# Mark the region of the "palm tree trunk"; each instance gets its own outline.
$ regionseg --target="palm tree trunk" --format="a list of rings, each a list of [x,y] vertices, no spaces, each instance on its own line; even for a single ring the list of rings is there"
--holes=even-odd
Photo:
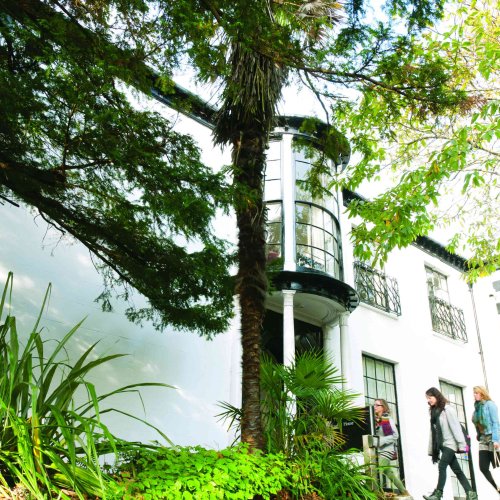
[[[236,155],[235,164],[239,172],[234,180],[239,189],[236,208],[239,233],[238,244],[238,254],[239,270],[237,278],[237,292],[239,296],[241,312],[242,360],[242,441],[250,444],[251,448],[262,449],[264,443],[261,425],[260,410],[260,365],[262,324],[265,311],[264,304],[267,285],[265,270],[265,214],[263,198],[263,166],[265,162],[265,152],[266,137],[256,133],[251,135],[247,133],[242,138],[241,142],[234,149]]]
[[[265,309],[264,304],[267,291],[265,248],[265,208],[263,195],[265,164],[265,152],[285,78],[284,70],[268,58],[235,41],[232,46],[231,63],[231,72],[226,81],[223,105],[217,115],[214,134],[216,143],[233,145],[233,180],[235,191],[234,203],[238,227],[238,271],[236,291],[239,295],[241,312],[242,364],[242,406],[241,439],[253,448],[263,449],[264,441],[261,423],[260,386],[261,331]]]

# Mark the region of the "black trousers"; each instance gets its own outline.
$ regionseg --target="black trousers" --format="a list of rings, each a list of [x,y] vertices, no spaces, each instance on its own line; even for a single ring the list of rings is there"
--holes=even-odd
[[[471,486],[460,465],[455,455],[455,451],[444,446],[441,450],[441,457],[438,466],[439,473],[437,489],[443,492],[447,477],[447,470],[448,466],[452,469],[460,483],[466,492],[468,492],[472,490]]]
[[[479,450],[479,466],[482,473],[488,481],[497,490],[497,486],[491,474],[490,470],[490,466],[492,466],[494,461],[494,452],[486,450]]]

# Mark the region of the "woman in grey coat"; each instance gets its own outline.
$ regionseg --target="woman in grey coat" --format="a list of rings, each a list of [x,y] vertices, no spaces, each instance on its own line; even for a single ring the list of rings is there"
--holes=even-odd
[[[387,402],[383,399],[377,399],[374,404],[375,422],[375,445],[378,456],[378,464],[381,469],[383,474],[394,484],[399,491],[400,496],[410,496],[404,485],[391,464],[392,461],[397,459],[397,445],[399,436],[394,422],[390,415],[390,410]]]
[[[466,492],[466,500],[478,499],[477,494],[473,491],[467,478],[463,472],[454,453],[467,451],[467,446],[463,432],[456,412],[443,395],[437,388],[432,387],[426,391],[426,396],[429,407],[431,430],[429,440],[429,454],[432,458],[433,463],[438,462],[438,467],[439,473],[437,486],[433,493],[429,496],[422,496],[427,500],[441,500],[447,477],[447,470],[448,466],[452,469],[460,483]]]

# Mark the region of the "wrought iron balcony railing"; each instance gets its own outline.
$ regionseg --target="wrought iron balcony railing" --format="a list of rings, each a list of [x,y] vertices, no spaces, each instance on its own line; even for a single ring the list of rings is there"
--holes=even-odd
[[[358,293],[360,301],[364,302],[387,312],[401,316],[401,308],[399,292],[397,280],[388,276],[384,273],[376,270],[361,262],[355,262],[354,267],[355,288]]]
[[[468,343],[466,328],[463,311],[445,301],[434,296],[429,296],[429,302],[430,306],[433,330],[453,339]]]

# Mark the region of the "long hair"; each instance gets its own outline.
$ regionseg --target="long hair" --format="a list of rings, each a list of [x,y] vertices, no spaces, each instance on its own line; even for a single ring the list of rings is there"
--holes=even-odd
[[[443,410],[448,401],[444,396],[437,388],[433,387],[431,387],[425,392],[426,396],[434,396],[436,399],[436,403],[435,407],[440,409]]]
[[[384,399],[377,398],[375,401],[375,403],[377,402],[382,405],[384,411],[383,412],[387,414],[391,414],[389,406],[386,400]]]
[[[481,395],[482,400],[488,401],[486,400],[491,400],[491,398],[487,390],[484,386],[474,386],[473,388],[473,392],[478,393]]]

